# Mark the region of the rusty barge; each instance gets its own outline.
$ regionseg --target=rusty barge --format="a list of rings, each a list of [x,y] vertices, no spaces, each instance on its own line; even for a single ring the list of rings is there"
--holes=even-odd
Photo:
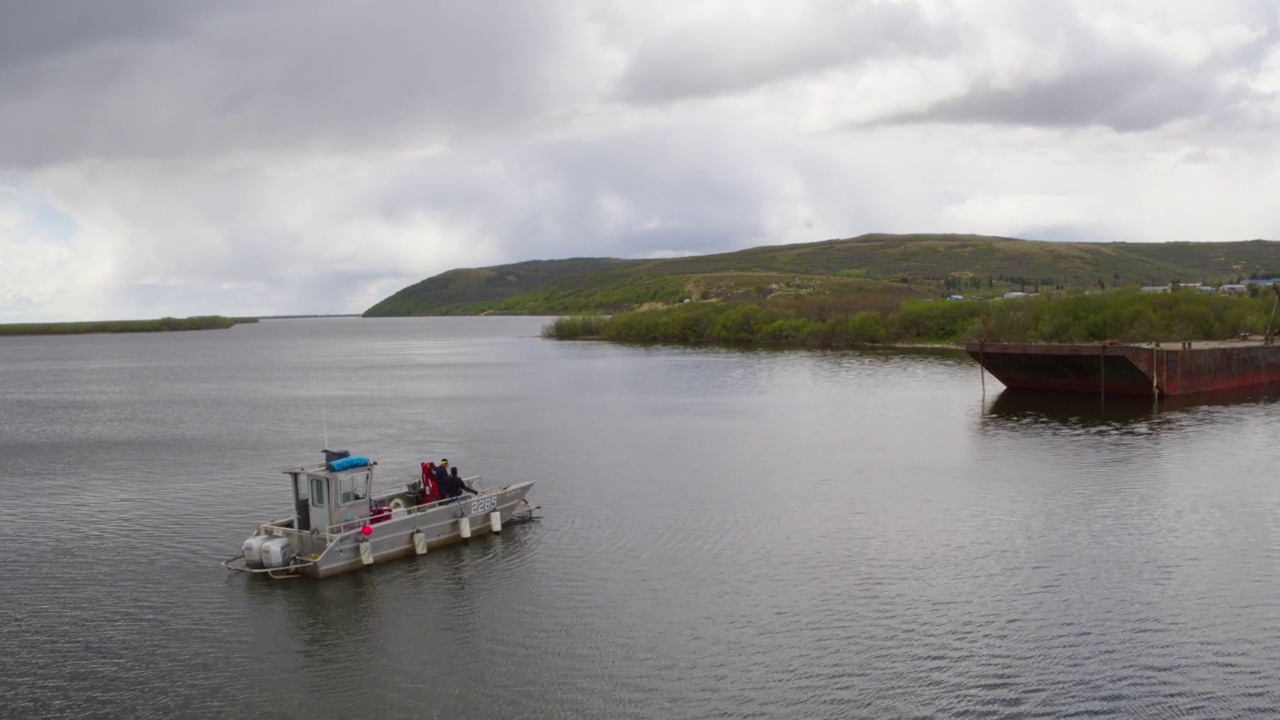
[[[1176,344],[1026,344],[995,342],[973,342],[965,344],[965,351],[988,372],[1011,390],[1079,392],[1157,397],[1182,396],[1280,384],[1280,349],[1271,338],[1250,338],[1230,341],[1183,342]]]

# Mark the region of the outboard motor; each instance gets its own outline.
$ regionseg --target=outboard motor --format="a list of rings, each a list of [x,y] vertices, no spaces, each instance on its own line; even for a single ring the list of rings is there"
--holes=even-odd
[[[294,553],[288,538],[279,537],[270,539],[262,544],[262,565],[267,568],[282,568],[292,560]]]
[[[254,535],[243,542],[242,551],[245,564],[249,567],[262,567],[263,563],[262,560],[263,556],[262,549],[264,544],[271,539],[268,535]]]

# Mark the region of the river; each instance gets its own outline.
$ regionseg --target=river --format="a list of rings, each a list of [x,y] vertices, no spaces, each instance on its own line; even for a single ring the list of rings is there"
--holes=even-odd
[[[1008,396],[969,359],[955,352],[759,352],[544,341],[539,318],[324,319],[268,320],[227,330],[159,334],[0,338],[0,568],[0,717],[282,717],[691,718],[1092,717],[1213,718],[1280,715],[1280,553],[1275,439],[1280,436],[1280,399],[1265,395],[1178,406]],[[409,480],[421,461],[443,458],[492,484],[532,479],[541,519],[469,543],[326,580],[273,581],[229,573],[219,566],[260,521],[289,512],[286,467],[319,461],[325,445],[376,458],[381,489]]]

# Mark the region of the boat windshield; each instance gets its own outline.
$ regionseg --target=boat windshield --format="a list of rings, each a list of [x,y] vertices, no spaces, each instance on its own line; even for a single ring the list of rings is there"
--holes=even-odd
[[[369,491],[370,472],[345,474],[341,477],[340,488],[341,495],[340,500],[341,505],[368,498]]]

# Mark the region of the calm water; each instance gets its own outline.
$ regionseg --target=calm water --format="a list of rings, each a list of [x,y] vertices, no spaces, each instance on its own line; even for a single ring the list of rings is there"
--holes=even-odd
[[[1007,396],[969,360],[953,354],[774,353],[627,347],[541,340],[537,318],[267,321],[226,331],[138,336],[0,338],[0,598],[0,716],[62,716],[630,718],[1152,717],[1209,718],[1280,715],[1280,489],[1276,466],[1280,400],[1268,396],[1177,408]],[[273,582],[229,574],[220,567],[259,521],[288,511],[284,467],[318,460],[327,433],[329,445],[377,458],[382,488],[407,480],[419,461],[443,457],[494,484],[532,478],[544,518],[462,546],[332,579]]]

